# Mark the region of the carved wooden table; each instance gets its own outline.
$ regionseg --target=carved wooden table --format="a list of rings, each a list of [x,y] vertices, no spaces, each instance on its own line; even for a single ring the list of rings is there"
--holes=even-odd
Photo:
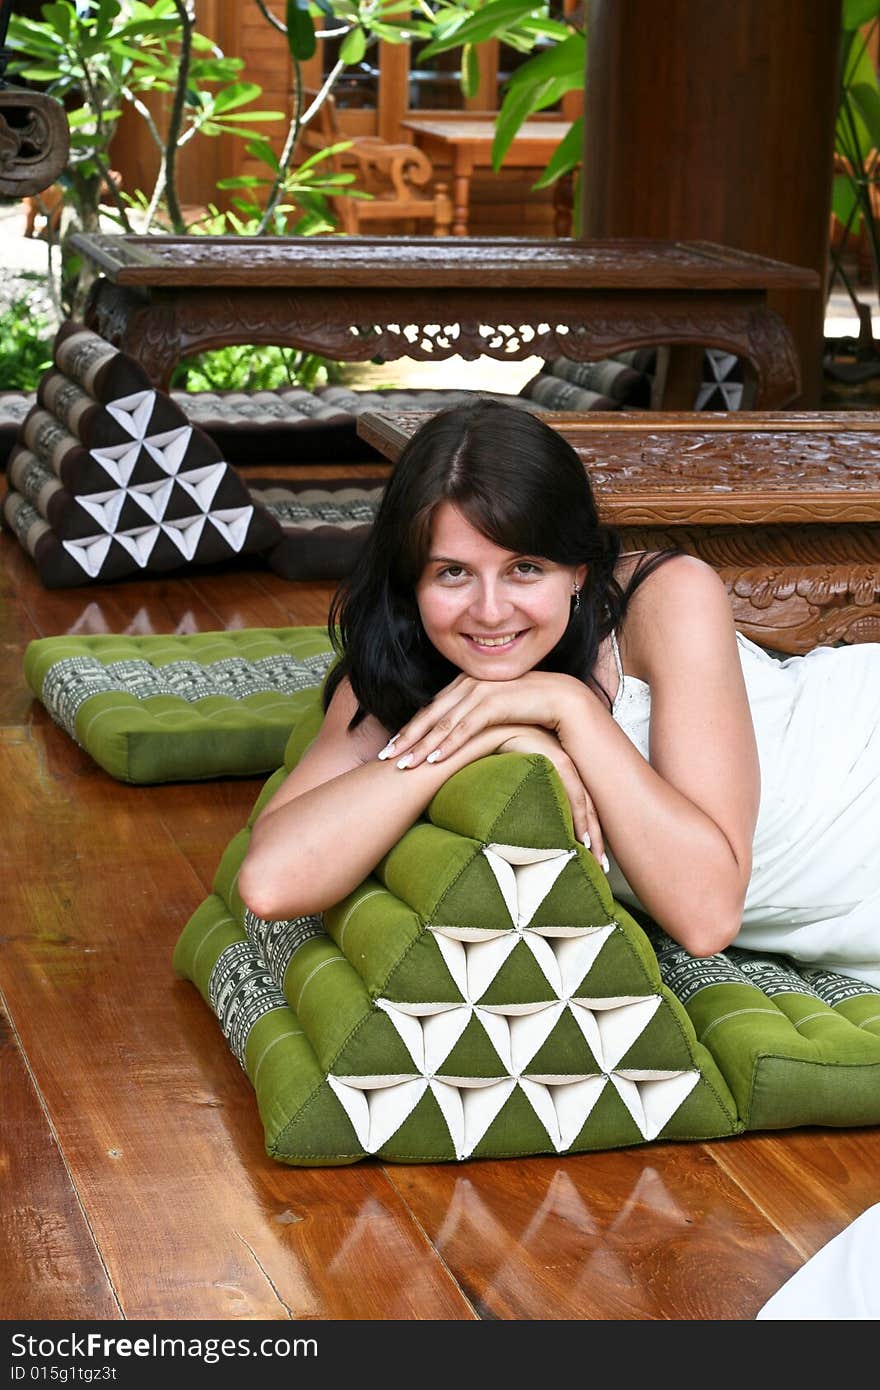
[[[695,400],[692,344],[714,345],[744,358],[754,404],[779,409],[797,396],[800,372],[794,343],[784,320],[766,304],[768,290],[818,287],[815,272],[708,243],[456,238],[340,238],[152,237],[76,234],[71,243],[105,272],[93,286],[85,318],[89,326],[140,360],[155,382],[166,387],[177,359],[197,351],[232,344],[286,344],[348,362],[407,357],[422,360],[489,357],[516,360],[535,355],[590,360],[627,348],[673,344],[691,369],[667,374],[663,401],[669,408]]]
[[[711,414],[651,412],[649,416],[597,413],[548,415],[546,419],[573,444],[588,470],[602,518],[621,530],[625,549],[654,549],[673,544],[709,562],[726,582],[738,628],[764,646],[793,654],[836,642],[880,641],[880,415],[869,413],[793,413],[782,416],[745,412]],[[366,412],[358,418],[358,434],[393,461],[428,414]]]

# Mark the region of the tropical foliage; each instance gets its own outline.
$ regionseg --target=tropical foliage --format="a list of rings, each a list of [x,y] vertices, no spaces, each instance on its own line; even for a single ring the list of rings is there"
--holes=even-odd
[[[875,64],[871,56],[871,43],[880,23],[880,0],[844,0],[842,15],[842,35],[839,76],[840,90],[835,139],[838,171],[834,179],[832,209],[847,233],[862,233],[868,238],[875,296],[880,297],[880,85]],[[859,301],[846,273],[841,249],[833,255],[833,271],[843,281],[858,312]]]

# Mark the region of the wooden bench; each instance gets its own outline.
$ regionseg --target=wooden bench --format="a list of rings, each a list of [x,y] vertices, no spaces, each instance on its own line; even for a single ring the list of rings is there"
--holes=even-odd
[[[647,415],[592,412],[547,416],[547,422],[569,439],[588,469],[602,517],[622,531],[625,549],[654,549],[673,544],[716,567],[728,587],[737,626],[760,645],[786,653],[801,653],[817,645],[880,640],[880,419],[872,413],[651,413]],[[427,415],[365,412],[356,426],[363,438],[393,462]]]
[[[653,346],[664,348],[663,384],[657,403],[667,409],[693,406],[706,345],[724,349],[744,359],[748,404],[767,409],[783,408],[798,396],[801,373],[791,332],[767,301],[772,291],[818,288],[816,272],[709,243],[642,240],[574,241],[518,238],[220,237],[155,237],[75,234],[71,244],[104,272],[93,286],[86,314],[87,325],[139,360],[159,386],[166,386],[180,357],[226,344],[286,344],[342,361],[478,359],[519,360],[535,356],[595,360],[623,349]]]

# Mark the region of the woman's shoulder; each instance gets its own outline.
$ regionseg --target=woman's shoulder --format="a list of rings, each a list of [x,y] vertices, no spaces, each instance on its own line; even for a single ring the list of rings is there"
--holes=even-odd
[[[725,645],[735,642],[735,631],[729,599],[723,581],[712,567],[697,557],[683,553],[665,556],[660,552],[631,552],[621,556],[618,578],[625,588],[643,571],[648,571],[633,591],[618,638],[625,666],[632,674],[649,681],[659,666],[672,657],[719,641]]]
[[[359,757],[365,761],[374,756],[386,743],[390,735],[375,717],[368,714],[352,729],[349,725],[360,707],[348,676],[342,676],[335,689],[326,712],[321,731],[324,741],[339,740],[356,750]]]

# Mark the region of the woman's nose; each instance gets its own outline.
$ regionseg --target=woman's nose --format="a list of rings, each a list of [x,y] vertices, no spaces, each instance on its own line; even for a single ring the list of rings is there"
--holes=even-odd
[[[472,615],[487,626],[496,625],[504,620],[513,610],[513,605],[503,592],[500,586],[492,582],[487,582],[480,585],[471,606]]]

